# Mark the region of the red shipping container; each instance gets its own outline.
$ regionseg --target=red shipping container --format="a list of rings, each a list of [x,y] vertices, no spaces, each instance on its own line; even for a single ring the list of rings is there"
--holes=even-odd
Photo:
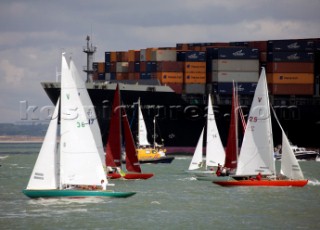
[[[313,95],[314,91],[314,85],[312,84],[268,84],[268,87],[271,94],[276,95]]]
[[[267,62],[267,67],[266,71],[269,73],[313,73],[314,71],[314,63],[304,62],[269,62],[268,64]]]

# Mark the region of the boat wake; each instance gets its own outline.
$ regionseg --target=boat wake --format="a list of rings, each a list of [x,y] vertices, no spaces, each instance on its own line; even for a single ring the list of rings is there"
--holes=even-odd
[[[66,205],[75,204],[91,204],[100,203],[111,202],[110,200],[106,200],[106,198],[96,197],[77,197],[79,198],[73,197],[63,197],[59,198],[53,198],[47,199],[45,198],[33,199],[27,202],[31,205],[51,206],[58,206],[62,205],[62,206]]]
[[[315,179],[314,180],[310,180],[308,181],[308,185],[319,186],[320,186],[320,181],[319,181]]]
[[[185,156],[181,157],[183,156],[179,156],[174,158],[177,160],[189,160],[190,158],[191,157]]]
[[[188,177],[179,179],[177,180],[181,181],[192,181],[197,180],[196,177]]]

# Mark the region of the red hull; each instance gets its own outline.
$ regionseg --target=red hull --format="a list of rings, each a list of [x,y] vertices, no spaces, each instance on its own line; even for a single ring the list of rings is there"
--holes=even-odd
[[[288,186],[301,187],[305,186],[308,182],[308,180],[260,180],[262,181],[254,180],[243,180],[235,181],[237,180],[233,181],[217,181],[212,183],[214,183],[223,186]]]
[[[143,179],[148,179],[154,176],[154,174],[150,173],[126,173],[125,176],[122,177],[119,173],[109,173],[108,176],[109,179],[118,179],[123,178],[128,180]]]

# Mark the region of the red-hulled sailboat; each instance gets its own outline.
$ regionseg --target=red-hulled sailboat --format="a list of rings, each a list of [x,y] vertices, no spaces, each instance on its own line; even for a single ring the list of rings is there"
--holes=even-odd
[[[117,179],[121,178],[128,179],[146,179],[150,178],[155,174],[149,173],[142,173],[139,161],[136,154],[136,150],[135,145],[125,110],[125,108],[120,106],[120,93],[119,86],[117,86],[114,96],[114,99],[112,109],[112,114],[110,122],[110,126],[106,149],[106,163],[108,171],[108,178],[113,179]],[[123,172],[121,169],[121,123],[122,123],[124,131],[125,148],[126,156],[126,168],[127,172]],[[122,119],[119,118],[122,116]]]
[[[277,118],[276,119],[282,131],[282,155],[280,175],[276,176],[275,160],[273,151],[274,149],[272,132],[271,115],[265,71],[263,67],[257,86],[249,114],[246,128],[238,161],[236,172],[236,174],[232,176],[235,180],[221,181],[214,181],[214,183],[224,186],[290,186],[301,187],[305,186],[308,182],[304,177],[299,164],[291,148],[288,139]]]

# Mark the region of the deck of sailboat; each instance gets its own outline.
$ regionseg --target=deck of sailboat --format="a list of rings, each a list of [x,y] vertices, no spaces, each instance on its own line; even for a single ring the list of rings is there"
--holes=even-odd
[[[25,195],[31,198],[47,198],[68,197],[119,197],[124,198],[129,197],[135,194],[137,193],[135,192],[118,192],[111,190],[79,190],[67,189],[63,190],[53,189],[42,189],[36,190],[28,189],[24,189],[23,192]]]

